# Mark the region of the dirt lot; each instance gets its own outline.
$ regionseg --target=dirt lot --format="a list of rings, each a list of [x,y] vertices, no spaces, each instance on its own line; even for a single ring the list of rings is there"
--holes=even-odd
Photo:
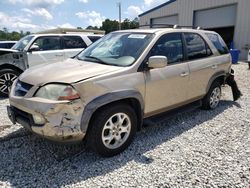
[[[250,89],[250,71],[244,62],[233,66],[239,86],[244,96],[237,102],[232,102],[232,95],[229,87],[223,87],[223,95],[222,100],[218,108],[212,111],[205,111],[197,109],[170,117],[151,120],[136,137],[132,145],[124,152],[112,158],[102,158],[86,150],[83,145],[71,146],[62,146],[56,145],[31,134],[18,125],[11,125],[6,114],[6,107],[8,100],[0,99],[0,187],[109,187],[132,186],[151,187],[155,186],[164,187],[216,187],[220,186],[231,187],[250,187]]]

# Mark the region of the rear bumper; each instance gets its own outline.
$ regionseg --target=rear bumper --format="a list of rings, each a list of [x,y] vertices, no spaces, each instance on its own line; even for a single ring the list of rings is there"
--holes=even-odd
[[[24,127],[32,132],[50,140],[58,142],[79,142],[84,138],[85,134],[80,127],[83,108],[80,100],[69,102],[65,101],[60,103],[47,100],[31,98],[16,97],[10,94],[10,106],[7,107],[9,119],[11,120],[13,124],[19,123]],[[33,118],[38,116],[43,119],[44,123],[37,124],[35,118]]]

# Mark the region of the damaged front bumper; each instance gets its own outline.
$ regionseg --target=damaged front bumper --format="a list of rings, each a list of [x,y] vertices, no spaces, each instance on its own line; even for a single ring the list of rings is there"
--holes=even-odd
[[[41,136],[53,141],[62,142],[76,142],[80,141],[84,138],[85,134],[81,129],[81,119],[84,108],[80,99],[72,101],[53,101],[36,97],[30,98],[18,97],[14,96],[11,92],[9,100],[11,105],[7,108],[9,117],[13,124],[18,123],[27,129]]]

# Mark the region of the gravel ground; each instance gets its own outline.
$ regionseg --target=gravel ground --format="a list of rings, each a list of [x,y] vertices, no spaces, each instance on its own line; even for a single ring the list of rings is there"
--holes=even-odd
[[[84,149],[84,145],[70,146],[58,146],[32,135],[19,126],[12,126],[7,117],[5,107],[9,101],[0,99],[0,149],[1,153],[0,160],[0,187],[119,187],[123,186],[136,187],[237,187],[250,187],[250,82],[250,72],[247,68],[247,64],[242,63],[233,67],[236,72],[236,78],[239,86],[244,96],[236,102],[232,102],[232,95],[229,87],[223,87],[223,99],[218,108],[213,111],[205,111],[198,109],[158,120],[154,119],[138,133],[132,145],[123,153],[112,158],[102,158]]]

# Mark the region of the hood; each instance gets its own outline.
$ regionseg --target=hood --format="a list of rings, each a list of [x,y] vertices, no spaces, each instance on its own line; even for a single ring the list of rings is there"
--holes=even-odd
[[[18,50],[9,49],[1,48],[0,49],[0,55],[3,55],[11,53],[18,52]]]
[[[92,62],[82,61],[75,59],[69,59],[63,62],[46,64],[45,64],[37,66],[34,67],[26,70],[19,78],[22,82],[28,83],[33,85],[51,83],[51,82],[68,83],[72,83],[80,81],[86,79],[115,71],[122,69],[122,67],[112,66],[100,64]]]

